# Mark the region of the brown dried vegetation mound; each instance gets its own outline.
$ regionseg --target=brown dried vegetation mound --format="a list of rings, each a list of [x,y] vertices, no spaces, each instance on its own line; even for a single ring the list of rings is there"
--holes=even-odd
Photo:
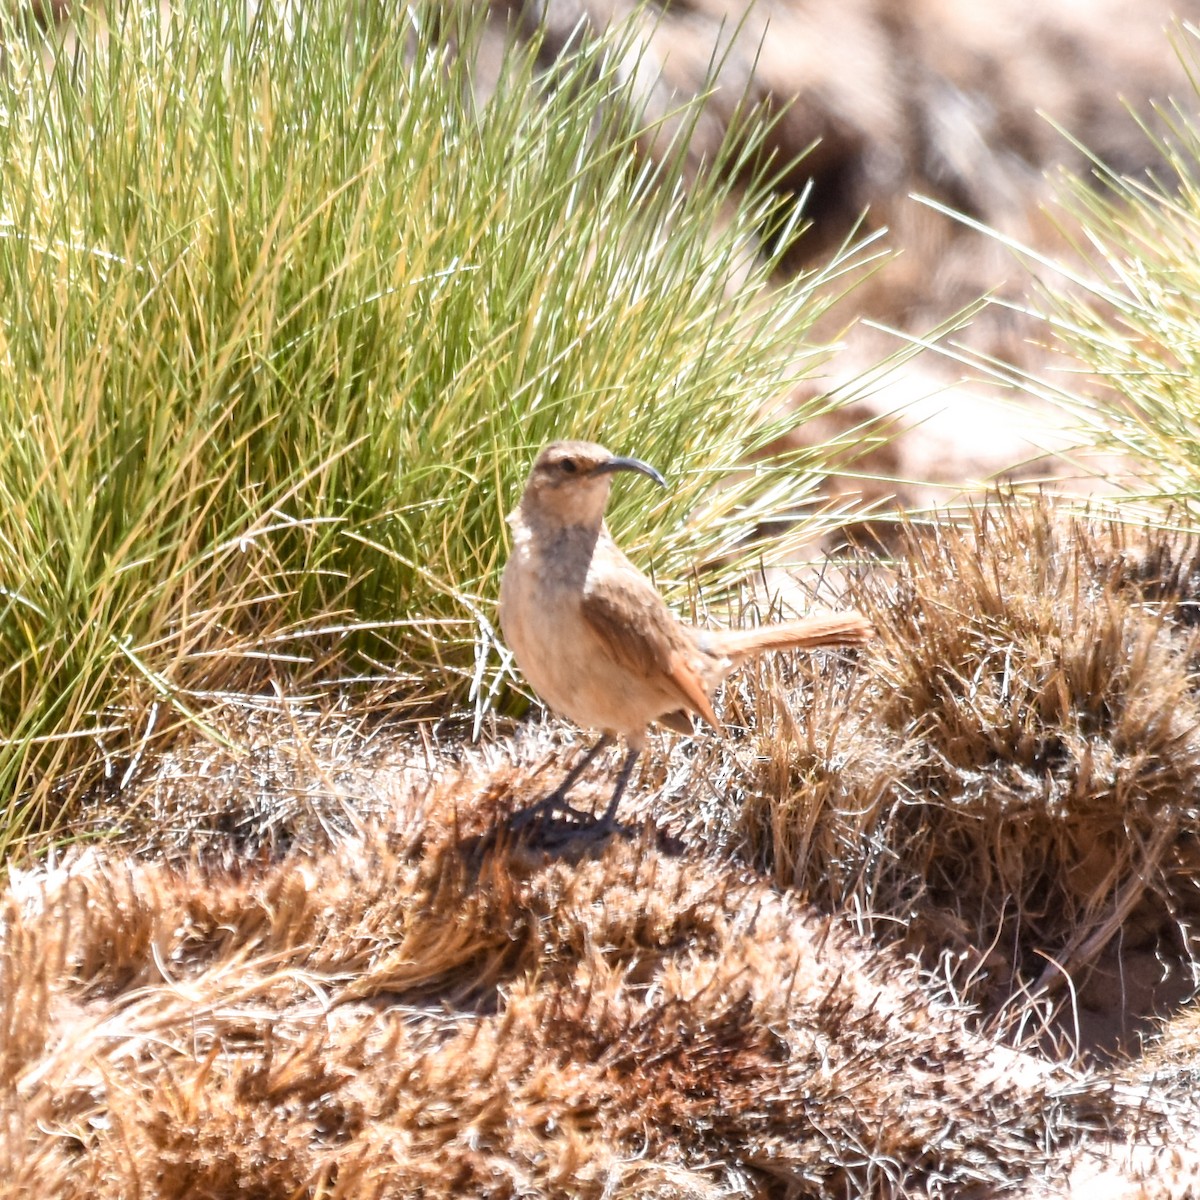
[[[90,854],[23,903],[10,895],[4,913],[1,1109],[11,1194],[202,1196],[398,1195],[815,1194],[938,1179],[1007,1178],[1014,1160],[1033,1166],[1071,1118],[1050,1119],[1052,1094],[1069,1092],[1067,1076],[966,1034],[952,1013],[928,1002],[911,972],[870,960],[865,948],[755,880],[696,856],[670,857],[647,842],[613,842],[599,855],[570,862],[512,846],[473,851],[436,816],[422,835],[370,836],[240,873],[164,868]]]
[[[1200,543],[1170,533],[1054,518],[1041,507],[1002,506],[979,511],[966,527],[910,528],[891,576],[867,581],[862,598],[881,634],[870,677],[812,688],[817,713],[804,737],[765,746],[764,785],[746,812],[752,842],[779,882],[795,884],[824,905],[851,904],[880,934],[888,925],[963,997],[1028,1029],[1034,999],[1063,1019],[1071,1039],[1109,1050],[1192,991],[1200,901],[1200,697],[1197,693],[1195,623],[1200,587]]]
[[[634,836],[550,851],[496,835],[505,815],[542,794],[561,766],[543,730],[453,764],[443,752],[410,753],[379,736],[283,723],[241,762],[202,748],[160,764],[124,817],[138,847],[77,851],[66,865],[12,873],[0,912],[0,1194],[52,1196],[859,1196],[1104,1194],[1182,1197],[1200,1180],[1194,1013],[1182,1012],[1147,1056],[1112,1069],[1073,1056],[1076,1037],[1108,1048],[1178,997],[1195,958],[1198,716],[1191,617],[1200,552],[1184,539],[1099,525],[1060,526],[1040,511],[1001,506],[965,527],[910,531],[908,557],[857,586],[882,635],[870,654],[746,670],[724,699],[730,738],[678,743],[649,764],[633,799],[656,819]]]

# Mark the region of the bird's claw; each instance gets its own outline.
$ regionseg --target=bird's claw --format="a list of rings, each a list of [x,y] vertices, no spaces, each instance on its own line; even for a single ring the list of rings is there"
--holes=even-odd
[[[598,818],[592,813],[582,811],[569,805],[563,796],[552,793],[542,800],[515,814],[509,821],[509,827],[515,833],[535,833],[534,838],[539,844],[551,846],[564,844],[578,839],[599,840],[616,833],[628,832],[625,827],[616,822],[610,814]]]

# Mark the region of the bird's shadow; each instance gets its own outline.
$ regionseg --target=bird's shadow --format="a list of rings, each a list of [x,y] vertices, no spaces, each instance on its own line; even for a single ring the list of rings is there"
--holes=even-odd
[[[537,800],[505,814],[498,812],[489,827],[479,833],[462,837],[459,843],[460,849],[468,860],[501,850],[512,852],[540,852],[569,859],[578,859],[592,852],[600,852],[615,841],[634,842],[640,840],[659,852],[673,856],[682,854],[686,849],[685,843],[647,818],[638,825],[626,824],[615,820],[607,822],[591,813],[567,806],[547,813],[543,800]]]

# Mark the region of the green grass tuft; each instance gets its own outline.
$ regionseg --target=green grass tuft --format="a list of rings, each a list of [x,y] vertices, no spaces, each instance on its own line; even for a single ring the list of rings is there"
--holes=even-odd
[[[1083,453],[1072,456],[1084,471],[1119,489],[1116,500],[1127,514],[1171,522],[1191,531],[1200,528],[1200,312],[1194,299],[1200,291],[1200,129],[1195,103],[1200,94],[1200,30],[1186,24],[1175,35],[1175,49],[1187,69],[1194,95],[1161,106],[1138,118],[1159,162],[1146,174],[1122,174],[1075,141],[1076,148],[1092,162],[1087,177],[1064,175],[1058,189],[1058,204],[1048,214],[1062,242],[1055,253],[1039,251],[928,200],[932,207],[998,239],[1036,271],[1033,299],[1014,308],[1035,320],[1039,337],[1057,357],[1046,356],[1038,370],[1026,370],[967,351],[959,357],[995,380],[1047,400],[1073,417]]]
[[[396,705],[415,712],[494,700],[505,684],[488,628],[509,509],[535,449],[555,435],[591,436],[656,463],[673,482],[663,498],[629,488],[615,506],[614,523],[665,583],[680,582],[699,564],[730,563],[765,513],[803,512],[818,475],[816,456],[728,476],[786,420],[762,415],[818,356],[805,333],[838,289],[849,250],[822,272],[779,286],[776,268],[797,230],[782,231],[768,179],[730,185],[761,157],[761,130],[739,129],[704,176],[684,186],[683,152],[699,107],[673,115],[670,148],[652,160],[630,77],[631,43],[614,34],[546,72],[536,65],[537,44],[510,49],[491,99],[477,97],[472,62],[480,27],[433,4],[354,10],[325,0],[282,12],[209,6],[176,20],[156,5],[120,5],[105,23],[82,15],[59,54],[3,31],[9,61],[0,88],[0,615],[0,853],[29,830],[51,827],[103,776],[118,784],[144,751],[183,725],[200,723],[216,695],[388,680]],[[758,253],[764,227],[774,249]]]

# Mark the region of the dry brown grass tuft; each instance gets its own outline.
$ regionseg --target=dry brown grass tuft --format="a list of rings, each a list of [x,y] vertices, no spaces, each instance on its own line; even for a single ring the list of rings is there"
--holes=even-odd
[[[1194,987],[1193,964],[1200,954],[1192,933],[1200,913],[1200,701],[1196,684],[1195,605],[1200,592],[1200,546],[1173,533],[1054,518],[1040,506],[1009,503],[978,511],[964,524],[909,529],[892,573],[865,581],[860,596],[881,634],[868,671],[855,679],[808,666],[791,679],[792,697],[755,688],[763,766],[744,813],[751,846],[779,880],[824,904],[851,906],[878,935],[894,930],[961,995],[1028,1036],[1052,1007],[1075,1042],[1110,1048],[1139,1030],[1139,1020],[1182,998]]]
[[[95,850],[38,877],[18,877],[4,904],[1,943],[0,1155],[7,1179],[32,1194],[177,1196],[872,1195],[1022,1177],[1105,1101],[1074,1099],[1068,1075],[966,1033],[954,1011],[928,1002],[914,974],[741,871],[694,854],[678,856],[654,847],[649,834],[576,859],[474,837],[462,824],[484,828],[511,797],[492,780],[437,788],[422,831],[380,825],[329,850],[231,869],[161,866]]]
[[[881,634],[869,652],[759,664],[738,674],[723,700],[728,737],[671,741],[647,763],[622,813],[641,834],[550,851],[504,837],[504,817],[545,794],[566,764],[556,728],[542,726],[467,752],[449,730],[404,740],[382,725],[255,706],[225,730],[238,750],[198,743],[161,759],[93,815],[93,830],[117,824],[125,840],[10,875],[0,907],[0,1196],[745,1196],[1191,1196],[1200,1173],[1195,1015],[1179,1014],[1140,1060],[1106,1068],[1074,1054],[1078,1042],[1112,1051],[1192,985],[1200,805],[1194,632],[1200,550],[1185,538],[1095,523],[1058,524],[1039,509],[1002,504],[962,525],[914,529],[891,572],[856,585]],[[612,760],[581,780],[577,803],[604,802]]]

